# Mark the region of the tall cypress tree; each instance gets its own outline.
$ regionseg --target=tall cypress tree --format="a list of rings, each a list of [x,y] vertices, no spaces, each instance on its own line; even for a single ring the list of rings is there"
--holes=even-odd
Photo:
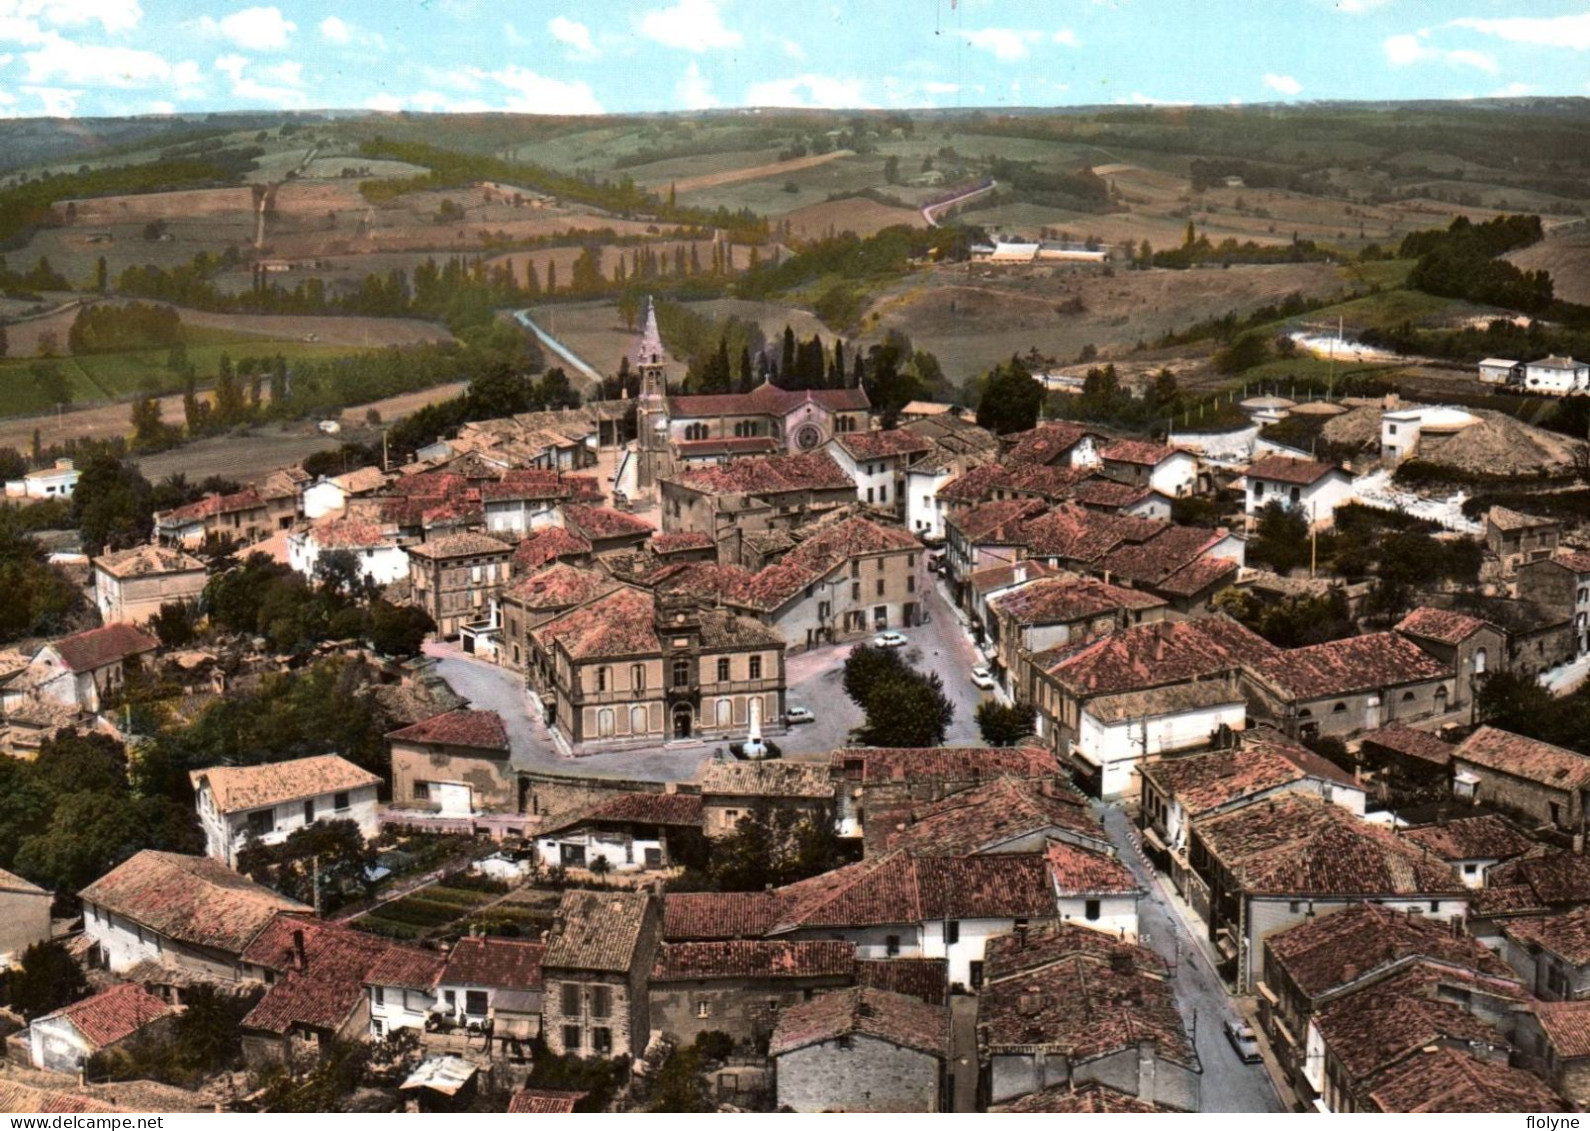
[[[783,336],[781,361],[779,369],[779,383],[781,387],[790,388],[796,387],[794,383],[796,368],[796,338],[791,327],[786,325]]]

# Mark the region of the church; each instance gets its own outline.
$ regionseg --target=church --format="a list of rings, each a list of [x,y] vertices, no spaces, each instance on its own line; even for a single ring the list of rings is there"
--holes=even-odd
[[[652,303],[648,300],[644,324],[629,361],[641,380],[637,414],[639,488],[651,489],[659,478],[675,470],[723,462],[739,457],[812,452],[839,434],[869,430],[871,426],[870,405],[862,388],[786,390],[765,381],[750,392],[700,395],[668,395],[664,370],[665,356]]]

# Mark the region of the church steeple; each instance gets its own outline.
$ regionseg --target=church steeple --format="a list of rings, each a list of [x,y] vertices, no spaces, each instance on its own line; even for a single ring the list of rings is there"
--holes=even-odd
[[[640,396],[666,396],[666,383],[664,375],[665,353],[658,328],[653,300],[648,295],[643,326],[630,356],[631,368],[640,377]]]

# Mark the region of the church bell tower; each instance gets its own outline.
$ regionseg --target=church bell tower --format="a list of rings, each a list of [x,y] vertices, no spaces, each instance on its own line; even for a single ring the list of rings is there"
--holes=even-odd
[[[664,363],[665,354],[657,324],[653,300],[648,296],[643,326],[630,357],[631,370],[639,375],[640,387],[637,408],[638,487],[648,490],[655,485],[658,476],[666,472],[669,460],[667,390]]]

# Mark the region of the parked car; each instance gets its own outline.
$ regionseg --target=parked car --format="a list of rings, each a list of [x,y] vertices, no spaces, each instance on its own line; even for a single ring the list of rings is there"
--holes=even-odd
[[[1263,1062],[1256,1036],[1251,1027],[1244,1022],[1228,1019],[1224,1023],[1224,1030],[1228,1040],[1242,1062],[1250,1064]]]
[[[973,668],[971,672],[971,681],[977,687],[984,690],[993,690],[996,686],[996,682],[989,667],[985,665],[980,665]]]
[[[896,648],[905,646],[908,642],[907,638],[904,634],[897,631],[884,631],[873,638],[873,645],[880,648]]]
[[[803,706],[790,705],[785,712],[785,719],[786,725],[794,725],[815,722],[815,715],[811,710]]]

